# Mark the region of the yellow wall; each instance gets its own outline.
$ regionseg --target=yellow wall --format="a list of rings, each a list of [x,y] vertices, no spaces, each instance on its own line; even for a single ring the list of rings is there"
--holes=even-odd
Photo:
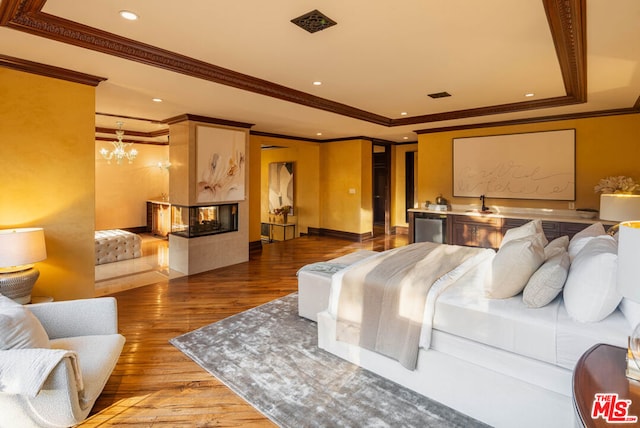
[[[190,165],[195,165],[195,140],[196,136],[195,131],[195,125],[187,121],[183,121],[170,124],[169,128],[170,142],[169,151],[171,167],[170,172],[170,202],[173,204],[188,206],[190,201],[195,199],[195,188],[191,184],[195,182],[195,168],[191,168]]]
[[[0,181],[2,188],[0,195],[0,228],[25,227],[44,227],[48,259],[36,265],[41,274],[32,294],[53,296],[57,300],[94,296],[94,170],[95,88],[71,82],[0,68],[0,128],[2,136],[0,147]]]
[[[261,203],[261,184],[262,186],[261,177],[262,164],[261,157],[261,145],[259,139],[252,135],[249,135],[249,163],[250,167],[248,172],[249,176],[248,204],[249,208],[249,243],[261,241],[261,214],[262,210]]]
[[[135,144],[131,146],[138,151],[138,155],[131,165],[125,160],[119,165],[112,159],[110,165],[99,153],[100,149],[106,148],[110,151],[113,147],[109,142],[97,141],[95,145],[96,181],[96,230],[141,227],[147,224],[146,209],[146,201],[150,199],[160,199],[162,193],[169,195],[169,170],[157,167],[158,162],[164,162],[169,160],[169,146],[164,146],[144,144]]]
[[[479,204],[475,198],[452,198],[452,139],[462,137],[494,135],[576,128],[576,193],[575,208],[599,208],[599,194],[594,193],[593,188],[601,178],[612,175],[625,175],[640,179],[640,114],[634,114],[594,118],[568,120],[524,125],[424,134],[419,135],[418,171],[418,197],[419,201],[432,200],[440,193],[453,204]],[[486,204],[505,206],[562,209],[568,209],[568,203],[564,201],[501,199],[488,199]]]
[[[322,143],[320,150],[320,178],[321,211],[320,228],[355,233],[363,233],[372,232],[373,217],[372,206],[372,143],[367,140],[357,140]],[[355,192],[349,193],[352,188]]]
[[[320,143],[255,135],[251,135],[251,141],[252,147],[260,147],[261,145],[282,147],[263,150],[260,153],[261,160],[260,165],[260,209],[257,223],[268,221],[269,204],[268,199],[268,174],[269,164],[275,162],[294,162],[294,215],[289,220],[297,222],[297,233],[307,233],[309,227],[316,228],[320,227],[320,197],[319,193],[320,181]],[[258,241],[260,238],[260,230],[258,229]]]

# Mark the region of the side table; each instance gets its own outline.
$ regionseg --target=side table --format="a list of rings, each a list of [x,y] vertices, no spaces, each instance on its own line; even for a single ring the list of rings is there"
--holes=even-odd
[[[270,243],[276,241],[280,240],[284,241],[286,240],[295,238],[296,234],[296,223],[278,223],[268,222],[262,224],[268,226],[268,239]],[[277,237],[275,237],[274,230],[276,227],[280,227],[282,233]],[[291,233],[287,233],[290,231]]]
[[[625,374],[627,349],[604,344],[598,344],[586,351],[576,365],[573,375],[573,399],[578,423],[585,427],[610,427],[614,424],[619,427],[630,426],[638,426],[633,422],[634,416],[640,422],[640,382],[627,378]],[[593,402],[598,401],[595,407]]]

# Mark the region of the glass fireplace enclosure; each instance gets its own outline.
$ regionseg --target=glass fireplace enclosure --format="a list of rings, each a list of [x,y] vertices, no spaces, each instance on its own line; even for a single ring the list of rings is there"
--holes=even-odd
[[[171,233],[175,235],[190,238],[223,233],[237,231],[238,229],[238,203],[231,204],[222,204],[203,206],[190,206],[172,205],[171,209],[172,211],[171,216],[172,220],[171,229]]]

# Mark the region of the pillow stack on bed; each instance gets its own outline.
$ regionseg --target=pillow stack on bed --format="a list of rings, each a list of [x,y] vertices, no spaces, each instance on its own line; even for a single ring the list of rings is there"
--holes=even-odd
[[[541,221],[536,220],[517,228],[509,229],[505,234],[498,251],[492,262],[491,277],[487,279],[485,287],[485,295],[489,298],[510,298],[522,292],[531,277],[545,261],[544,247],[548,243],[542,230]]]
[[[567,313],[575,320],[581,322],[597,322],[607,317],[617,308],[623,298],[616,290],[617,260],[617,242],[615,238],[607,235],[601,223],[595,223],[577,234],[570,240],[566,235],[548,243],[543,232],[540,220],[534,220],[520,227],[508,230],[492,263],[492,272],[485,285],[485,295],[489,298],[511,298],[522,292],[524,303],[531,308],[540,308],[550,303],[562,292]],[[640,320],[640,305],[624,301],[621,309],[629,321]]]

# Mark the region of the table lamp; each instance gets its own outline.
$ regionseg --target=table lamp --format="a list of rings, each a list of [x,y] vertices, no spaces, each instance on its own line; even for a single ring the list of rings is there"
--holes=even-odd
[[[628,194],[602,194],[600,198],[600,212],[599,216],[601,220],[622,221],[626,221],[634,219],[640,219],[640,195]]]
[[[31,293],[34,285],[39,276],[39,271],[32,265],[47,258],[43,228],[18,228],[12,229],[0,230],[0,294],[10,298],[19,303],[24,304],[31,302]]]
[[[628,221],[620,223],[618,235],[618,253],[617,286],[618,291],[626,298],[636,302],[640,302],[640,221]],[[630,378],[640,381],[640,324],[638,324],[629,338],[626,375]]]

